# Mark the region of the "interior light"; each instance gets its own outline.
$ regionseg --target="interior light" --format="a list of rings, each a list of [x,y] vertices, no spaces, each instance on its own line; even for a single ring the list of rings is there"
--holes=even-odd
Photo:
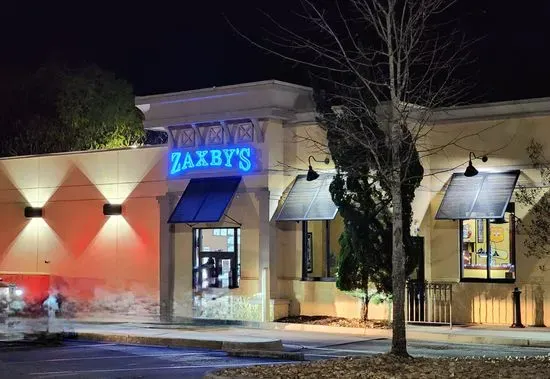
[[[103,214],[107,216],[112,216],[121,215],[122,213],[122,205],[118,204],[104,204],[103,209]]]
[[[24,212],[25,217],[28,218],[42,218],[43,216],[43,211],[41,207],[33,207],[27,206],[29,207],[25,207]]]

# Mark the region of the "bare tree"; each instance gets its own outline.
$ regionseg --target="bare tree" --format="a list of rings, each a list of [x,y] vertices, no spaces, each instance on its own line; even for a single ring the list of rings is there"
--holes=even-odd
[[[403,240],[403,216],[402,187],[408,176],[409,164],[416,159],[440,152],[444,147],[428,145],[426,137],[432,129],[429,119],[432,109],[445,105],[455,105],[465,88],[453,79],[456,70],[466,59],[464,38],[458,30],[445,23],[443,15],[454,4],[455,0],[300,0],[301,12],[296,15],[300,23],[285,23],[266,14],[274,29],[266,29],[267,41],[260,41],[242,34],[250,43],[279,56],[309,68],[320,87],[324,89],[324,100],[336,106],[336,116],[332,117],[327,113],[321,116],[321,123],[329,132],[340,137],[339,149],[360,145],[367,153],[357,159],[358,166],[372,169],[390,192],[393,228],[392,274],[393,294],[393,334],[391,354],[407,356],[405,318],[405,254]]]

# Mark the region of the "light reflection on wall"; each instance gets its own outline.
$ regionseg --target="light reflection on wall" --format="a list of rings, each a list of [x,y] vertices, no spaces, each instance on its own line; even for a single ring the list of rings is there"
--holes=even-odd
[[[63,248],[58,237],[43,218],[34,218],[29,220],[23,229],[13,241],[6,251],[1,265],[2,269],[8,268],[10,272],[28,272],[47,273],[45,265],[48,260],[48,250]]]
[[[29,205],[35,207],[43,207],[57,190],[69,171],[70,163],[68,160],[57,157],[53,157],[49,160],[42,160],[38,158],[7,159],[0,162],[1,167],[4,174],[9,180],[13,186],[24,198]]]
[[[158,162],[161,156],[165,153],[164,150],[154,149],[108,151],[104,151],[99,154],[84,154],[74,159],[74,164],[87,176],[89,180],[101,193],[108,202],[112,204],[123,204],[142,181]],[[136,160],[136,151],[139,155],[140,159]]]

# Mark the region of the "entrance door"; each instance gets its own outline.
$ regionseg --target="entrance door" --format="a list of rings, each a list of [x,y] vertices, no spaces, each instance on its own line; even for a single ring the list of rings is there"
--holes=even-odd
[[[239,284],[240,270],[240,228],[198,228],[193,230],[193,253],[193,287],[195,294],[201,294],[204,292],[217,292],[216,289],[228,289],[238,288]]]

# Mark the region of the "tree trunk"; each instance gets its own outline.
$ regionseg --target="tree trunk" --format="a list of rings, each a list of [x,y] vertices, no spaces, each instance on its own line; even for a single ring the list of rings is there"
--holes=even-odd
[[[398,122],[392,122],[391,129],[392,136],[391,140],[392,146],[392,177],[391,184],[392,206],[393,210],[392,215],[393,230],[392,241],[393,245],[392,258],[393,317],[392,330],[392,343],[391,354],[408,357],[406,338],[405,309],[405,290],[406,276],[405,263],[406,259],[403,241],[403,220],[402,207],[401,184],[401,166],[400,151],[402,131]]]
[[[367,321],[368,320],[369,302],[369,298],[367,294],[365,294],[363,298],[362,305],[362,319],[363,321]]]

